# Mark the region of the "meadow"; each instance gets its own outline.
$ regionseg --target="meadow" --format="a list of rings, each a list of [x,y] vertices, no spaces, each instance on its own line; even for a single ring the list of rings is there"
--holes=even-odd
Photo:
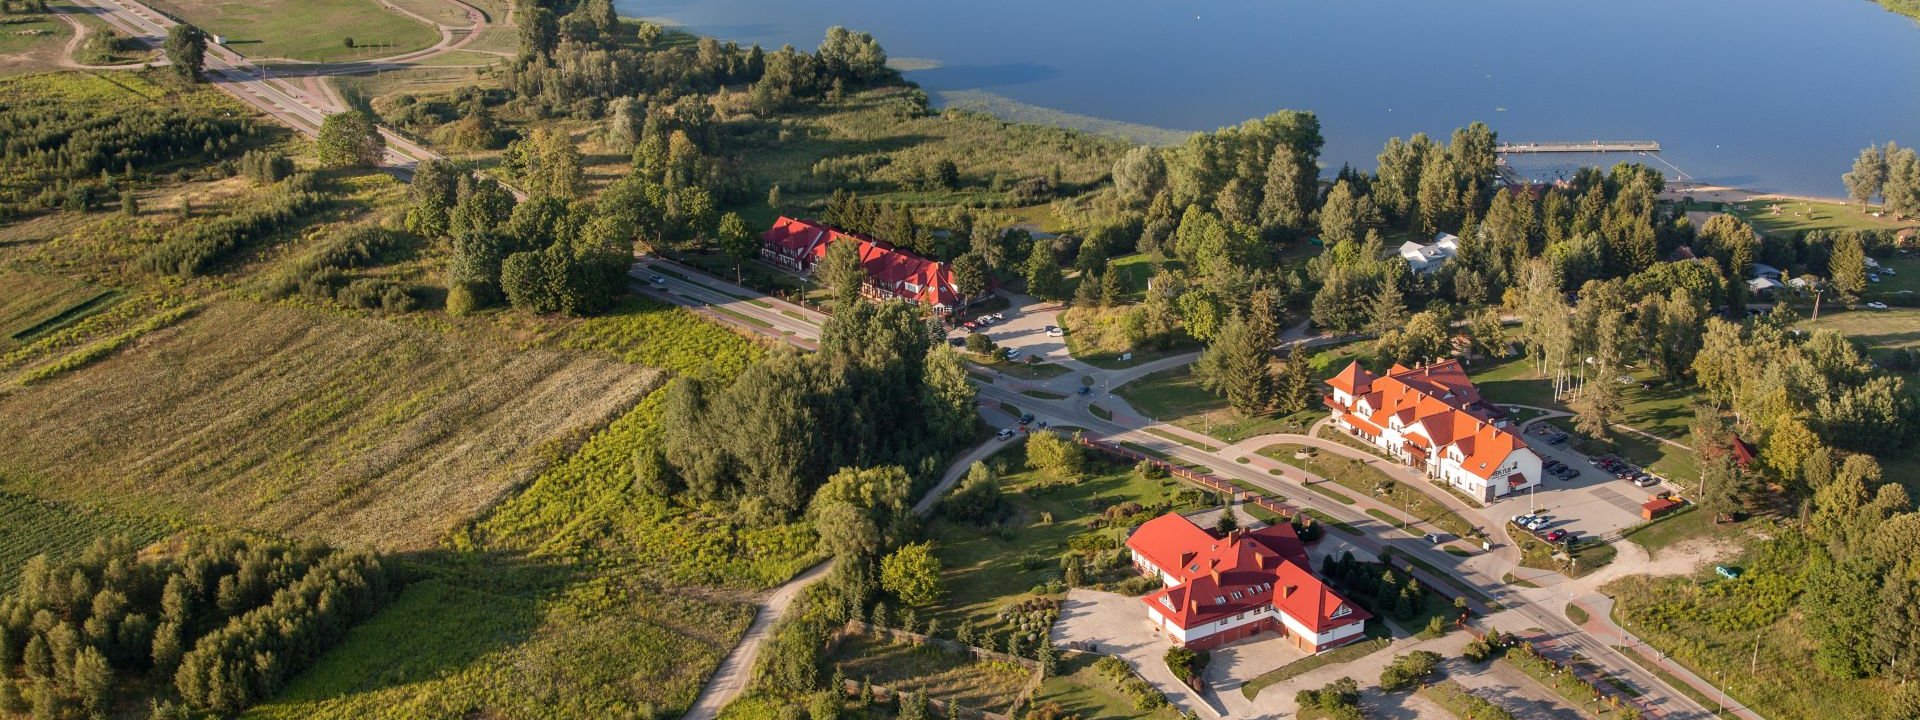
[[[18,15],[0,18],[0,74],[13,74],[57,68],[66,44],[72,33],[71,26],[50,15]]]
[[[197,25],[209,33],[224,36],[230,49],[255,59],[281,58],[320,62],[385,57],[430,47],[439,40],[437,30],[408,16],[382,7],[376,0],[332,0],[323,4],[292,0],[154,0],[153,7]]]

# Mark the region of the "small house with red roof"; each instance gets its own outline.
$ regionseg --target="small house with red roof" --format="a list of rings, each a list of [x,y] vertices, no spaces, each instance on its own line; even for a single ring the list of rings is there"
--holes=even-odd
[[[1272,631],[1306,652],[1313,653],[1350,643],[1364,636],[1364,622],[1372,616],[1316,577],[1302,543],[1289,525],[1283,524],[1221,534],[1199,527],[1182,515],[1171,513],[1143,523],[1126,541],[1137,570],[1159,578],[1165,587],[1142,598],[1149,620],[1174,644],[1198,651]]]
[[[762,236],[761,257],[769,263],[803,275],[811,273],[814,266],[825,257],[829,247],[836,243],[852,243],[867,277],[863,293],[873,299],[900,299],[925,305],[942,315],[961,310],[985,298],[961,296],[948,264],[926,259],[878,240],[847,232],[813,221],[782,216]]]
[[[1518,434],[1511,432],[1504,412],[1483,400],[1457,360],[1411,367],[1395,364],[1386,375],[1377,376],[1354,361],[1326,382],[1332,392],[1324,398],[1337,424],[1355,437],[1381,448],[1386,454],[1485,503],[1539,485],[1543,462]]]

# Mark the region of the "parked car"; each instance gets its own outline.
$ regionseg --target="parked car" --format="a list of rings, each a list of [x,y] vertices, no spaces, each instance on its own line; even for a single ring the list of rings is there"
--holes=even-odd
[[[1011,439],[1015,435],[1015,431],[1010,428],[1006,428],[999,431],[996,435],[998,439],[1003,441]]]
[[[975,322],[983,326],[990,325],[994,322],[991,316],[983,315],[975,319]]]
[[[1016,359],[1020,356],[1022,351],[1017,348],[1009,348],[1004,356],[1010,360]]]
[[[947,339],[949,344],[955,347],[964,347],[966,343],[964,337],[951,337]]]
[[[1536,516],[1526,525],[1527,529],[1537,531],[1545,528],[1552,520],[1546,516]]]
[[[1077,394],[1085,396],[1092,394],[1092,389],[1090,386],[1086,386],[1082,385],[1077,391]]]
[[[988,315],[992,320],[996,322],[1000,322],[1005,320],[1005,316],[1000,312],[993,312]]]
[[[1558,542],[1568,534],[1567,531],[1560,529],[1556,529],[1546,534],[1545,539],[1549,542]]]
[[[973,321],[967,321],[962,323],[962,327],[970,331],[974,331],[978,329],[978,324]]]
[[[1888,307],[1887,303],[1876,301],[1866,303],[1866,307],[1876,310],[1887,310]]]
[[[1572,531],[1567,531],[1558,542],[1567,547],[1571,548],[1577,541],[1579,537],[1579,533]]]
[[[1019,425],[1025,426],[1034,421],[1035,417],[1032,413],[1024,413],[1019,419]]]
[[[1636,480],[1634,485],[1641,487],[1650,487],[1661,483],[1660,478],[1649,476],[1642,480]]]
[[[1550,472],[1558,471],[1560,468],[1564,466],[1560,461],[1548,459],[1543,465],[1543,469]]]
[[[1065,331],[1061,328],[1052,326],[1048,326],[1046,329],[1045,334],[1050,337],[1062,337]]]
[[[1515,515],[1511,518],[1511,522],[1515,525],[1524,527],[1536,517],[1530,514]]]
[[[1442,543],[1442,539],[1438,534],[1428,533],[1424,537],[1431,545],[1438,545]]]

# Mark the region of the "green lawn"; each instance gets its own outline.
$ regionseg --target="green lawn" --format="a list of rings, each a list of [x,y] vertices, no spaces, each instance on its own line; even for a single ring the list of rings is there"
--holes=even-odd
[[[1293,443],[1281,443],[1261,448],[1260,454],[1328,479],[1360,495],[1373,497],[1412,516],[1445,533],[1461,538],[1469,537],[1475,528],[1472,524],[1439,501],[1427,495],[1427,489],[1410,487],[1361,461]],[[1424,534],[1427,530],[1416,527],[1413,531],[1416,535]],[[1296,457],[1303,452],[1307,457]]]
[[[1073,652],[1060,658],[1056,675],[1046,678],[1034,700],[1033,707],[1048,703],[1058,703],[1068,716],[1076,716],[1084,720],[1118,720],[1140,718],[1171,720],[1180,716],[1170,705],[1148,712],[1137,711],[1130,699],[1113,688],[1112,684],[1091,667],[1098,656]]]
[[[1835,305],[1826,305],[1819,320],[1802,322],[1798,327],[1806,329],[1827,329],[1839,332],[1866,345],[1870,351],[1920,348],[1920,309],[1898,307],[1882,311],[1863,308],[1856,310],[1845,310]],[[1920,267],[1916,267],[1913,275],[1900,275],[1902,282],[1920,283]]]
[[[0,74],[15,74],[28,71],[54,69],[71,33],[70,26],[51,15],[0,16],[0,56],[6,59],[0,63]]]
[[[1152,419],[1202,433],[1226,443],[1234,443],[1254,436],[1277,433],[1303,433],[1320,415],[1318,408],[1288,416],[1263,415],[1243,417],[1229,408],[1224,398],[1204,389],[1192,374],[1190,365],[1155,372],[1114,390],[1136,410]]]
[[[1756,200],[1750,202],[1727,204],[1726,211],[1748,222],[1759,232],[1772,235],[1785,235],[1820,229],[1836,230],[1847,229],[1897,229],[1914,226],[1913,222],[1895,222],[1890,215],[1875,218],[1857,205],[1804,201],[1770,200]]]
[[[163,11],[186,20],[215,35],[225,36],[229,49],[252,58],[285,58],[309,61],[336,61],[389,56],[430,47],[439,40],[439,31],[408,16],[386,9],[374,0],[332,0],[322,3],[293,0],[156,0],[150,4]],[[352,38],[355,47],[347,47],[346,40]]]

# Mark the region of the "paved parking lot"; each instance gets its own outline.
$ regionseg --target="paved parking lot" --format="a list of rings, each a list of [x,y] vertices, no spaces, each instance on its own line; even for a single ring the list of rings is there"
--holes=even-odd
[[[1540,435],[1529,433],[1524,435],[1529,445],[1545,460],[1557,460],[1582,472],[1568,481],[1549,476],[1535,491],[1496,502],[1489,510],[1503,519],[1535,511],[1549,515],[1551,521],[1545,530],[1564,529],[1588,537],[1603,536],[1643,522],[1639,507],[1662,487],[1641,488],[1594,467],[1586,456],[1574,450],[1567,444],[1553,445]]]

